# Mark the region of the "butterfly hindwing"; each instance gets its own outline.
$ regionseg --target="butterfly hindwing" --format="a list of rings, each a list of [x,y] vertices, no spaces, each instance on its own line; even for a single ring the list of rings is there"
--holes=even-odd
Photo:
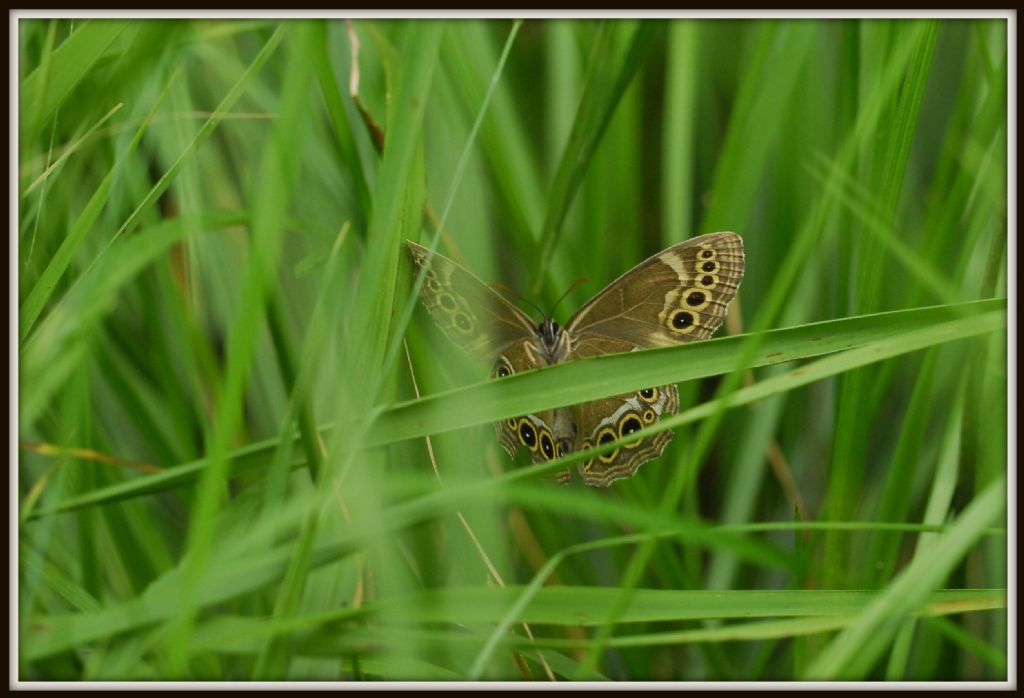
[[[624,437],[654,423],[659,419],[675,413],[678,407],[678,393],[675,385],[667,385],[577,405],[575,411],[578,433],[577,450],[583,450]],[[615,480],[632,476],[642,464],[661,455],[673,435],[669,429],[650,436],[626,443],[612,451],[596,455],[580,464],[577,470],[587,485],[607,487]]]
[[[499,442],[513,459],[520,446],[529,451],[532,462],[540,462],[554,459],[562,454],[568,441],[558,432],[565,429],[566,410],[550,410],[508,419],[495,423]],[[492,368],[491,377],[498,379],[547,365],[535,339],[524,339],[505,347],[501,352]]]
[[[584,450],[628,435],[652,424],[663,417],[675,413],[678,408],[678,393],[675,385],[666,385],[579,404],[572,407],[572,417],[576,430],[574,450]],[[580,464],[577,469],[586,485],[607,486],[617,479],[632,476],[643,463],[661,455],[673,435],[671,431],[667,430],[629,443],[612,451],[595,456]],[[637,350],[636,346],[623,340],[590,335],[574,343],[570,360]]]

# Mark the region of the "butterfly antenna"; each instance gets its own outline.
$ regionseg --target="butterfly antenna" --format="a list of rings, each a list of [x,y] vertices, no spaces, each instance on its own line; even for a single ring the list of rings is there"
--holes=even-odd
[[[574,281],[553,306],[550,313],[544,317],[552,318],[554,312],[563,300],[576,288],[582,284],[590,281],[589,277],[580,277]]]
[[[503,284],[499,283],[488,284],[491,288],[502,293],[507,296],[511,296],[516,303],[520,301],[524,302],[530,306],[543,316],[544,312],[541,308]]]

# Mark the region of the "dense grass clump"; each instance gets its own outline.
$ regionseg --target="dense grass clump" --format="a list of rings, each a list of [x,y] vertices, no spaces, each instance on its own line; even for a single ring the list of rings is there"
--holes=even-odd
[[[18,673],[20,680],[795,680],[1007,680],[1007,179],[1008,20],[351,21],[18,20]],[[747,273],[723,331],[709,341],[566,364],[496,382],[439,334],[416,303],[403,240],[419,240],[544,309],[584,275],[555,314],[559,321],[619,274],[668,244],[722,229],[744,237]],[[679,384],[680,409],[666,453],[608,489],[554,485],[553,475],[582,456],[536,465],[508,461],[489,422],[669,382]]]

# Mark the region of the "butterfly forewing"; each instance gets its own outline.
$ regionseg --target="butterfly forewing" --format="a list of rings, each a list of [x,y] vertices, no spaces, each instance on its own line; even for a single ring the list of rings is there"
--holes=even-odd
[[[499,295],[475,276],[450,259],[435,253],[430,259],[420,294],[421,300],[435,322],[449,338],[477,360],[491,362],[491,377],[500,378],[547,365],[540,350],[535,326],[527,315]],[[528,450],[534,462],[553,459],[560,450],[555,434],[555,423],[563,424],[564,419],[556,420],[560,412],[546,411],[494,423],[499,442],[513,458],[520,446]],[[427,262],[428,249],[411,242],[406,242],[417,274]]]
[[[492,362],[501,350],[514,342],[534,336],[535,328],[529,317],[499,295],[475,276],[451,260],[435,253],[430,260],[420,292],[420,299],[434,321],[452,341],[459,345],[472,357],[479,361]],[[429,249],[406,241],[417,274],[427,260]]]
[[[584,305],[567,324],[566,329],[577,343],[591,334],[623,340],[641,348],[659,347],[708,338],[721,324],[743,276],[744,260],[742,241],[736,233],[722,232],[700,236],[668,248],[649,258],[621,276]]]

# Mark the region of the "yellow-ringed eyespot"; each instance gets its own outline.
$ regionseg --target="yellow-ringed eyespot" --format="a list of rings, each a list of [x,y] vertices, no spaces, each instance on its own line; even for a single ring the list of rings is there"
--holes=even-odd
[[[433,292],[437,293],[441,291],[441,286],[436,277],[428,276],[426,279],[426,286]]]
[[[649,408],[643,411],[642,416],[643,420],[646,425],[652,424],[656,420],[657,415],[654,409]]]
[[[706,260],[714,259],[716,255],[715,251],[711,249],[704,248],[698,256],[699,259]]]
[[[713,261],[705,261],[703,262],[698,262],[697,267],[698,273],[711,273],[715,272],[718,268],[717,262]]]
[[[517,432],[520,442],[532,451],[536,451],[537,447],[537,435],[535,429],[528,419],[524,418],[519,421]]]
[[[497,378],[503,378],[512,375],[514,372],[508,359],[503,356],[498,360],[492,373],[492,377]]]
[[[511,430],[515,431],[516,429],[517,420],[514,418],[510,418],[506,420],[506,424]]]
[[[617,435],[613,427],[609,426],[604,426],[599,432],[597,438],[597,444],[602,445],[610,442],[616,440]],[[619,449],[616,449],[610,452],[601,454],[598,457],[601,462],[606,463],[611,463],[616,459]]]
[[[453,319],[453,325],[461,332],[467,334],[473,331],[473,323],[465,313],[459,312],[454,314]]]
[[[718,276],[711,274],[699,274],[696,280],[696,285],[701,288],[708,289],[712,289],[718,284]]]
[[[546,460],[552,460],[555,456],[555,445],[552,436],[548,430],[542,429],[540,433],[540,449]]]
[[[694,316],[690,311],[681,310],[673,314],[670,319],[670,324],[673,329],[679,332],[688,332],[694,326]]]
[[[593,463],[593,456],[584,461],[581,466],[584,471],[588,471]],[[592,446],[589,441],[584,440],[580,447],[580,450],[589,450]]]
[[[438,293],[438,303],[445,311],[452,312],[457,308],[457,304],[453,296],[448,293]]]
[[[696,310],[704,308],[708,303],[708,294],[703,291],[697,290],[690,290],[685,292],[684,299],[686,305]]]
[[[621,417],[618,426],[618,434],[620,438],[625,437],[638,431],[643,427],[640,417],[633,412],[628,412]],[[642,440],[636,439],[624,445],[627,448],[633,448],[639,445]]]
[[[653,403],[657,401],[660,395],[660,392],[658,388],[654,387],[655,388],[650,388],[639,391],[638,395],[644,402]]]

